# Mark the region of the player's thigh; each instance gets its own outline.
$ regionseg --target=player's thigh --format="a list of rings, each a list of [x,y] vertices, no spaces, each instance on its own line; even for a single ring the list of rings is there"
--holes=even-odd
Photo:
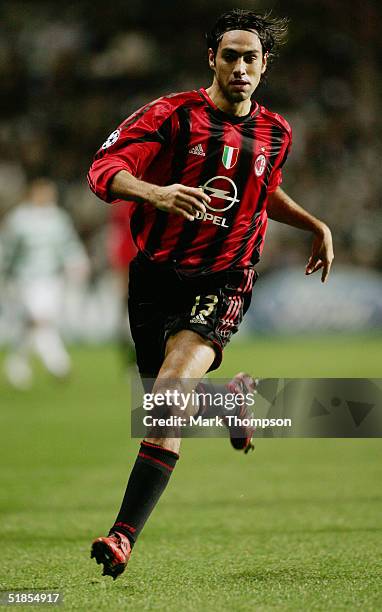
[[[139,261],[135,260],[130,264],[129,293],[128,305],[130,328],[135,347],[138,367],[141,376],[150,377],[156,377],[164,360],[165,334],[165,324],[168,317],[168,303],[171,292],[167,290],[165,278],[162,282],[160,271],[153,271],[152,266],[142,265]]]
[[[162,314],[156,310],[156,306],[154,302],[148,302],[142,303],[135,299],[129,298],[128,306],[131,334],[134,342],[136,354],[136,359],[139,371],[141,375],[152,376],[156,376],[160,368],[163,358],[163,330],[164,322]]]
[[[57,324],[59,319],[63,288],[61,278],[45,278],[27,282],[20,284],[19,291],[20,299],[29,320],[37,324]]]
[[[174,335],[169,337],[166,344],[166,352],[163,364],[156,379],[152,390],[154,394],[160,394],[162,398],[166,396],[166,403],[161,402],[154,414],[158,417],[165,417],[165,424],[171,416],[174,420],[168,425],[153,428],[147,435],[147,440],[175,451],[179,451],[181,431],[176,421],[195,414],[198,410],[198,404],[193,402],[192,392],[199,380],[208,370],[215,358],[215,351],[210,342],[194,332],[187,330],[182,330]],[[180,405],[177,398],[188,396],[189,400],[186,405]]]
[[[174,378],[197,379],[203,376],[209,369],[215,358],[215,351],[211,342],[197,333],[191,330],[184,329],[171,336],[167,339],[164,360],[158,375],[158,379],[167,378]]]

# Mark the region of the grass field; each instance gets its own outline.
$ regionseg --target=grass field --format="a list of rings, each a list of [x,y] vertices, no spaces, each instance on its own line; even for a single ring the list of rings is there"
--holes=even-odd
[[[100,567],[88,558],[91,539],[106,532],[114,518],[138,444],[129,439],[128,391],[113,347],[91,349],[78,348],[73,351],[74,375],[67,385],[57,384],[39,370],[33,391],[17,393],[0,381],[1,477],[0,498],[2,555],[0,589],[59,589],[64,595],[64,609],[91,610],[196,610],[380,610],[382,599],[382,510],[381,475],[382,444],[380,440],[260,439],[253,455],[234,454],[226,440],[184,440],[182,455],[168,488],[135,549],[127,572],[115,582],[100,576]],[[223,377],[244,368],[269,377],[350,376],[382,378],[382,343],[379,337],[259,340],[253,345],[236,343],[229,350],[220,373]]]

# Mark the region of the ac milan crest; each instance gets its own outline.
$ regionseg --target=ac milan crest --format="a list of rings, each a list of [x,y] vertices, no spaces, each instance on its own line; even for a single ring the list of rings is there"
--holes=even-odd
[[[254,168],[256,176],[259,177],[263,175],[266,165],[266,157],[262,154],[261,154],[257,156],[257,157],[254,164]]]

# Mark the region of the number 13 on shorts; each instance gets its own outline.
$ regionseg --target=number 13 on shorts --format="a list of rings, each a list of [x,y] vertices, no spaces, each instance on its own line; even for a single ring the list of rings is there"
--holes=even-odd
[[[201,315],[204,317],[208,317],[213,311],[215,307],[218,302],[218,295],[208,294],[210,295],[202,296],[200,295],[196,296],[194,305],[189,316],[193,317],[196,315]],[[200,304],[202,297],[204,303]]]

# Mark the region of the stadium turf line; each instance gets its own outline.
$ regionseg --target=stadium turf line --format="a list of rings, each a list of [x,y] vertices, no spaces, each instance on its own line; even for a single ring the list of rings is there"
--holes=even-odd
[[[247,457],[231,450],[226,440],[185,440],[182,455],[169,488],[149,522],[135,550],[126,573],[115,582],[100,576],[100,569],[88,556],[92,538],[105,532],[114,517],[137,446],[128,435],[129,398],[114,347],[73,349],[74,373],[68,384],[57,384],[39,370],[34,389],[20,394],[8,388],[2,378],[0,419],[1,445],[0,491],[2,560],[0,571],[0,589],[59,589],[64,595],[64,609],[91,610],[298,610],[379,610],[382,593],[381,574],[382,495],[380,491],[382,447],[380,440],[258,440],[255,453]],[[236,342],[227,353],[221,376],[256,365],[258,376],[381,376],[381,343],[376,337],[339,338],[339,340],[258,338],[253,344]],[[359,360],[355,371],[354,357]]]

